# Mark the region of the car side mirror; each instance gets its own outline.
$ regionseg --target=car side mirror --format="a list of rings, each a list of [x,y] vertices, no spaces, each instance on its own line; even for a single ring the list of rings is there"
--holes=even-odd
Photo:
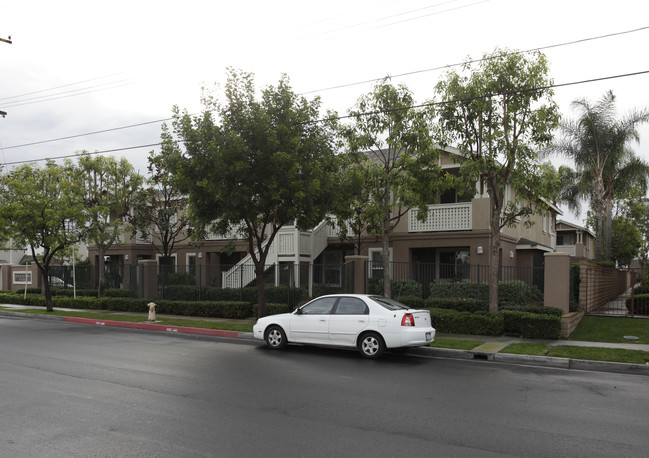
[[[297,315],[301,315],[302,313],[302,309],[301,307],[297,309],[296,308],[295,314]]]

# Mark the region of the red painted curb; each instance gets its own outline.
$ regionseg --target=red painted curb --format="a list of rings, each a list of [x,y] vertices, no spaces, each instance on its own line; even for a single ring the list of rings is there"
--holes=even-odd
[[[102,326],[109,326],[129,328],[149,330],[160,331],[172,333],[180,333],[204,335],[236,338],[240,335],[238,331],[219,330],[178,326],[159,325],[150,323],[145,323],[127,322],[108,320],[101,320],[85,318],[69,317],[62,317],[63,321]]]

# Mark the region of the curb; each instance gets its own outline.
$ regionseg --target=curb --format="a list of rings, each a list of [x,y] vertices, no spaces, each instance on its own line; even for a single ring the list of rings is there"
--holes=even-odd
[[[600,372],[607,372],[649,376],[649,365],[575,359],[543,356],[523,355],[503,353],[492,353],[478,352],[471,350],[462,350],[421,347],[408,350],[408,354],[433,358],[459,359],[488,361],[505,364],[537,366],[571,370],[580,370]]]
[[[522,365],[556,368],[560,369],[618,373],[649,376],[649,365],[574,359],[565,358],[476,351],[426,347],[409,348],[407,354],[420,357],[487,361],[505,364]],[[252,333],[177,326],[159,325],[153,323],[137,322],[127,322],[108,320],[101,320],[86,318],[67,317],[24,313],[0,310],[0,316],[29,317],[48,320],[60,321],[100,326],[107,326],[163,332],[170,334],[183,334],[230,338],[241,340],[259,342]]]
[[[155,331],[161,331],[174,334],[175,333],[214,336],[219,337],[238,338],[240,333],[237,331],[230,331],[209,329],[180,326],[158,325],[153,323],[131,322],[127,322],[107,320],[99,320],[86,318],[66,317],[62,317],[62,321],[101,326],[109,326],[136,329],[150,330]]]

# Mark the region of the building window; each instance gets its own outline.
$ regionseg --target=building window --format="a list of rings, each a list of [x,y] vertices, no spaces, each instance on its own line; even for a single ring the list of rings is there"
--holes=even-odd
[[[197,257],[195,253],[191,253],[186,255],[186,272],[192,275],[195,275],[196,271]]]
[[[368,249],[369,255],[369,271],[368,273],[370,278],[383,278],[383,262],[382,249],[378,248]],[[392,259],[392,249],[389,249],[389,261],[393,260]]]
[[[442,248],[438,250],[439,268],[438,279],[442,281],[467,281],[470,277],[470,248]]]

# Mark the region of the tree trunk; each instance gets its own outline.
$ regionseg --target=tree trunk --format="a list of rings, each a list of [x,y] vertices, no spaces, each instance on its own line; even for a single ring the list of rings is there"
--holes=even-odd
[[[603,224],[604,203],[603,188],[601,177],[595,180],[593,194],[593,206],[596,216],[597,225],[596,229],[595,252],[595,261],[601,261],[602,259]]]
[[[495,236],[494,234],[490,239],[490,255],[489,278],[489,311],[492,312],[498,311],[498,279],[500,259],[500,239],[499,228]]]
[[[53,312],[52,295],[50,285],[48,281],[48,272],[49,266],[41,265],[37,264],[38,270],[40,271],[43,284],[43,291],[45,296],[46,308],[46,312]]]
[[[490,238],[489,242],[490,246],[489,251],[489,311],[492,312],[498,311],[498,281],[500,262],[500,247],[501,243],[500,234],[500,213],[502,205],[494,205],[494,197],[491,198],[490,223]]]
[[[606,229],[605,240],[606,244],[605,257],[605,261],[611,261],[612,251],[612,224],[613,208],[613,204],[612,199],[607,199],[606,204]]]
[[[258,294],[258,318],[266,316],[266,303],[265,292],[264,273],[264,269],[265,257],[264,262],[260,262],[255,264],[256,274],[256,279]]]
[[[105,278],[106,274],[105,263],[105,247],[101,243],[98,247],[98,270],[99,268],[98,277],[98,297],[103,297],[105,289]]]
[[[389,228],[386,228],[384,233],[382,237],[382,252],[383,274],[383,295],[387,298],[391,298],[391,283],[390,266],[389,247],[389,243],[390,237]]]

